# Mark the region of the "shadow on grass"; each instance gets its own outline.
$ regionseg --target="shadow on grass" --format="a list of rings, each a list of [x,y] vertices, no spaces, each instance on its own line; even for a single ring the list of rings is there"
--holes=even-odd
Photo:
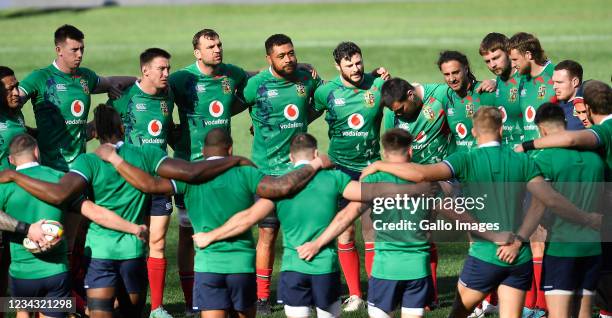
[[[50,14],[67,12],[70,13],[79,13],[84,12],[98,8],[102,7],[106,7],[115,6],[119,4],[115,1],[109,0],[111,1],[105,1],[102,5],[98,6],[78,7],[67,7],[45,8],[32,8],[20,9],[15,11],[11,11],[4,14],[0,14],[0,19],[15,19],[28,17],[41,16]]]

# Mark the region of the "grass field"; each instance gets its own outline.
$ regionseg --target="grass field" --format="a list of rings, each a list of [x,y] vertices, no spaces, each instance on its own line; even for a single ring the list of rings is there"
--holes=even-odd
[[[471,60],[473,70],[479,79],[492,77],[478,54],[478,45],[486,33],[496,31],[510,35],[521,30],[537,34],[553,63],[569,58],[579,61],[584,66],[585,76],[609,82],[612,68],[612,2],[606,0],[562,1],[415,1],[408,2],[335,4],[235,5],[130,7],[114,7],[83,10],[37,11],[0,11],[0,25],[2,44],[0,48],[0,64],[10,66],[16,70],[18,77],[22,78],[34,69],[47,66],[54,58],[52,34],[59,25],[67,23],[76,25],[86,33],[86,53],[83,65],[103,75],[138,75],[138,54],[146,48],[157,46],[173,53],[172,64],[175,70],[193,62],[191,38],[196,31],[205,27],[218,30],[224,43],[225,61],[252,70],[265,67],[263,42],[272,33],[285,33],[293,38],[299,61],[313,64],[325,80],[336,76],[331,53],[337,43],[346,40],[354,41],[362,47],[367,69],[384,66],[394,75],[421,82],[440,82],[442,78],[434,63],[440,50],[453,49],[465,52]],[[439,274],[442,308],[426,315],[430,317],[446,317],[453,295],[453,289],[467,246],[444,244],[440,248]],[[167,309],[181,318],[183,303],[175,263],[170,260],[165,301]],[[250,155],[249,117],[244,113],[232,120],[236,154]],[[322,150],[327,148],[326,124],[320,118],[309,129],[319,139]],[[169,259],[174,259],[178,227],[174,222],[169,233]],[[29,125],[34,125],[31,108],[29,103],[24,110]],[[94,96],[92,105],[106,100],[106,96]],[[367,316],[364,311],[354,316]],[[95,140],[89,148],[95,147]]]

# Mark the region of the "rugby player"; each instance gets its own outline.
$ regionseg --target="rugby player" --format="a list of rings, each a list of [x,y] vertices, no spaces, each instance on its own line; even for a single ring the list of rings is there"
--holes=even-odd
[[[583,75],[583,70],[580,64],[571,60],[565,60],[560,62],[555,66],[552,78],[556,98],[559,105],[564,111],[566,118],[568,130],[580,130],[585,128],[584,123],[578,116],[576,109],[576,105],[580,103],[584,108],[584,102],[582,96],[581,88]]]
[[[333,50],[333,56],[336,68],[340,74],[335,79],[324,84],[315,91],[315,110],[320,111],[326,111],[325,119],[330,127],[328,133],[330,141],[328,154],[338,170],[342,171],[351,176],[351,180],[357,180],[361,170],[370,163],[379,159],[379,140],[383,109],[380,105],[380,93],[382,85],[390,76],[383,67],[376,69],[370,74],[365,73],[361,50],[354,42],[342,42]],[[364,306],[360,284],[359,256],[355,246],[355,228],[353,224],[338,240],[338,253],[341,265],[349,290],[350,297],[345,301],[344,311],[354,311]],[[369,221],[365,219],[361,221],[365,244],[365,260],[366,274],[370,275],[371,264],[374,256],[373,233]],[[349,203],[345,200],[341,200],[339,204],[339,210],[343,208]]]

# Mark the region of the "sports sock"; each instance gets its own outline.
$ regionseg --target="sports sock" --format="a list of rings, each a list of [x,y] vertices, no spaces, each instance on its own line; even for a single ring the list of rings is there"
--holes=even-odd
[[[360,286],[360,267],[359,256],[355,246],[355,242],[351,242],[347,244],[338,243],[338,255],[340,264],[344,274],[347,285],[349,289],[349,295],[356,295],[362,298],[362,294]]]
[[[150,286],[151,294],[151,310],[154,310],[159,307],[163,304],[163,298],[167,265],[167,262],[165,258],[158,258],[148,257],[147,262],[148,277]]]
[[[273,269],[269,268],[267,269],[256,269],[257,296],[258,299],[268,299],[270,296],[270,291],[271,277]]]
[[[433,284],[434,290],[434,302],[437,303],[438,301],[437,274],[438,254],[437,250],[437,246],[433,243],[431,243],[430,252],[430,266]]]
[[[371,276],[372,266],[374,258],[375,253],[374,248],[374,242],[366,242],[364,243],[365,247],[365,268],[368,278],[372,277]]]
[[[194,277],[194,271],[179,271],[179,275],[181,286],[185,301],[185,305],[187,309],[191,310],[192,308],[193,293]]]

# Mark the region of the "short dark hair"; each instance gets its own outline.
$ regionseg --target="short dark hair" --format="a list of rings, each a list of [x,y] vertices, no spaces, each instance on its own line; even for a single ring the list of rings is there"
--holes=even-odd
[[[225,129],[217,127],[209,131],[206,136],[204,142],[205,147],[214,147],[225,148],[227,149],[233,145],[233,140],[229,133]]]
[[[612,88],[607,84],[603,82],[595,80],[589,80],[584,83],[583,88],[583,94],[585,103],[593,113],[600,115],[605,115],[612,114]]]
[[[479,50],[480,55],[482,56],[486,54],[497,50],[501,50],[508,53],[508,44],[509,40],[506,35],[499,33],[493,32],[486,35],[481,42]]]
[[[566,125],[566,119],[565,114],[562,108],[558,104],[550,102],[542,103],[536,112],[534,121],[536,125],[543,123],[554,123],[561,124],[564,128]]]
[[[307,133],[297,133],[292,139],[290,145],[290,153],[298,153],[302,151],[311,150],[313,151],[317,149],[317,141],[315,137]]]
[[[29,151],[32,152],[37,146],[37,141],[30,135],[26,133],[22,133],[12,138],[12,139],[9,145],[9,155],[15,155],[25,151]]]
[[[275,34],[271,36],[265,41],[265,46],[266,54],[269,55],[272,51],[274,46],[279,46],[287,44],[293,44],[291,39],[286,35],[282,34]]]
[[[149,63],[154,59],[158,57],[162,57],[168,59],[172,58],[171,57],[170,53],[160,48],[149,48],[140,54],[140,63],[141,67]]]
[[[211,29],[203,29],[199,31],[193,36],[192,42],[194,50],[195,48],[196,50],[200,42],[200,38],[203,37],[209,39],[214,39],[219,38],[219,34],[215,31]]]
[[[94,124],[97,137],[100,141],[110,141],[113,137],[121,139],[123,138],[122,132],[121,134],[123,123],[121,117],[115,108],[109,105],[103,104],[99,104],[94,110]]]
[[[581,65],[577,62],[572,60],[564,60],[559,63],[555,66],[554,70],[565,70],[569,73],[570,77],[570,78],[577,77],[578,77],[579,81],[579,83],[582,83],[583,75],[583,69]]]
[[[386,131],[383,135],[381,139],[382,146],[385,152],[393,152],[402,151],[408,148],[412,143],[414,138],[410,133],[402,129],[398,128],[394,128]]]
[[[345,59],[350,60],[353,55],[357,54],[361,55],[361,50],[358,45],[352,42],[342,42],[333,50],[333,57],[336,63],[340,66],[341,60]]]
[[[401,102],[406,100],[408,96],[407,93],[409,91],[414,91],[415,89],[410,83],[405,80],[401,78],[393,78],[384,82],[381,89],[381,105],[385,107],[389,107],[395,102]]]
[[[8,76],[13,76],[15,75],[14,71],[10,68],[6,66],[0,66],[0,80]]]
[[[538,39],[534,35],[524,32],[520,32],[513,35],[509,40],[508,47],[508,51],[515,49],[524,55],[528,50],[532,54],[534,59],[537,64],[544,65],[548,59]]]
[[[73,40],[80,41],[84,41],[84,34],[77,28],[68,24],[66,24],[61,26],[55,31],[54,36],[54,41],[55,45],[65,42],[68,38]]]

